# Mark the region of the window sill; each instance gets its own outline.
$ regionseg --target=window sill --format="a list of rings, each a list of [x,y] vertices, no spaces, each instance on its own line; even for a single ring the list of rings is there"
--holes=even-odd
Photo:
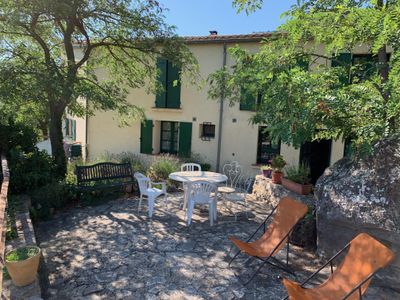
[[[161,112],[172,112],[179,113],[183,112],[182,108],[164,108],[152,107],[153,112],[154,111]]]

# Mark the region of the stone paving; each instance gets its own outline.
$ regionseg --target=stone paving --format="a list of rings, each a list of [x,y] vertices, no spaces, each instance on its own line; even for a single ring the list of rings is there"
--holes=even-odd
[[[183,199],[181,194],[169,195],[168,210],[159,202],[156,207],[152,221],[147,218],[145,205],[139,213],[137,198],[121,199],[94,207],[76,208],[56,216],[51,221],[39,223],[36,231],[39,244],[42,249],[45,263],[45,276],[48,280],[44,298],[49,299],[279,299],[285,296],[285,291],[280,278],[289,275],[273,268],[265,267],[250,284],[244,287],[233,272],[247,276],[260,262],[247,259],[242,260],[232,269],[228,267],[227,258],[231,245],[227,236],[234,235],[244,239],[254,231],[270,210],[266,203],[251,201],[249,220],[241,216],[236,223],[233,216],[223,205],[219,204],[218,211],[218,223],[211,228],[208,219],[208,212],[195,209],[192,226],[186,227],[184,220],[184,212],[178,208]],[[294,253],[291,257],[294,269],[298,271],[298,282],[309,275],[320,262],[313,254],[297,247],[292,247]],[[381,299],[372,288],[372,295],[365,299]]]

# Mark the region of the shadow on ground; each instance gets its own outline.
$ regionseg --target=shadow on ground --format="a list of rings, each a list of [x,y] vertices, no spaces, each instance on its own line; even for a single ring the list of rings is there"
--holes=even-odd
[[[36,229],[38,242],[43,251],[45,265],[42,276],[45,286],[45,299],[280,299],[286,295],[280,277],[294,278],[282,271],[266,266],[247,287],[243,286],[233,272],[240,274],[245,278],[258,266],[259,262],[245,259],[238,261],[233,269],[228,267],[228,258],[231,247],[228,236],[233,235],[244,239],[254,232],[258,225],[268,214],[270,210],[264,202],[250,201],[250,220],[242,217],[236,222],[231,214],[223,205],[219,204],[218,223],[211,228],[208,221],[208,212],[195,210],[192,226],[186,227],[184,220],[184,214],[180,207],[182,200],[182,194],[174,194],[169,197],[168,209],[158,202],[152,221],[147,218],[145,207],[139,213],[137,209],[138,203],[136,198],[116,200],[96,207],[76,208],[56,216],[53,220],[40,223]],[[297,280],[302,281],[321,263],[313,254],[297,247],[292,247],[294,252],[291,256],[292,266],[299,274]],[[386,299],[377,297],[376,293],[368,299]],[[283,250],[279,255],[282,259],[286,256]]]

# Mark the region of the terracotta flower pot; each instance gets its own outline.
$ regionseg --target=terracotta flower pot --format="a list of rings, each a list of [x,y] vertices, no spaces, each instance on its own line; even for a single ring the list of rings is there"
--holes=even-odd
[[[312,189],[312,185],[310,184],[300,184],[292,181],[286,178],[282,178],[282,185],[286,188],[298,194],[302,195],[306,195],[310,194]]]
[[[272,174],[272,182],[276,184],[281,184],[282,180],[283,173],[278,171],[273,171]]]
[[[263,176],[269,178],[271,178],[272,172],[272,170],[262,170]]]
[[[35,281],[39,264],[41,252],[40,248],[38,248],[39,252],[35,255],[27,259],[19,261],[10,261],[6,260],[5,264],[13,282],[17,286],[25,286],[30,284]],[[11,252],[10,250],[5,257]]]

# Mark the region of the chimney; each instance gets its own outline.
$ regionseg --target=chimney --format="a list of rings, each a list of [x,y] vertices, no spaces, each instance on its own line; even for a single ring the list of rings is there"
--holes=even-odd
[[[218,34],[219,33],[215,30],[211,30],[210,32],[209,30],[210,36],[217,36]]]

